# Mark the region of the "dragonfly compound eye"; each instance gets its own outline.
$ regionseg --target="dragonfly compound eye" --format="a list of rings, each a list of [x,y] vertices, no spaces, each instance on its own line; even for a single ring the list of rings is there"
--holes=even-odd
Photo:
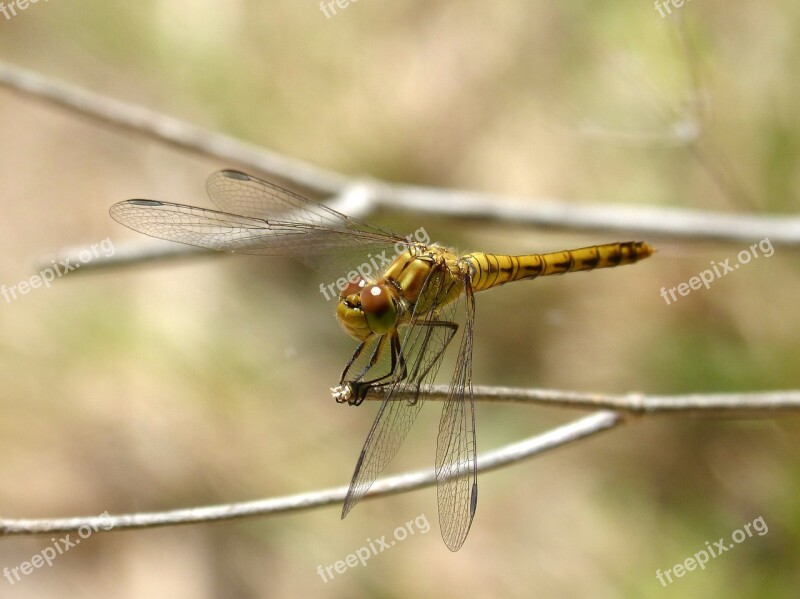
[[[371,285],[364,288],[361,292],[361,306],[371,330],[377,334],[384,334],[389,332],[396,326],[397,316],[397,309],[393,299],[387,288],[381,285]]]
[[[366,284],[365,280],[359,276],[355,279],[348,281],[347,285],[341,290],[340,294],[340,298],[344,299],[351,295],[361,293]]]

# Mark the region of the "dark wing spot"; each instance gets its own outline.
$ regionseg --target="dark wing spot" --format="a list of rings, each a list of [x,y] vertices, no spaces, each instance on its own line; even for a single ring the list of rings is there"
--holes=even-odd
[[[131,199],[126,203],[139,206],[161,206],[164,204],[159,201],[143,199]]]
[[[250,180],[250,177],[246,174],[242,172],[233,170],[223,170],[222,172],[226,177],[239,180],[246,181]]]

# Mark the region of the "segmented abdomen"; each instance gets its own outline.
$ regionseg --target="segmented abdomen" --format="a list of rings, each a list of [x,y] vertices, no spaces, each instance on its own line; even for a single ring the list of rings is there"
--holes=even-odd
[[[463,257],[471,266],[473,291],[480,291],[501,285],[507,282],[549,275],[611,267],[634,263],[651,255],[653,250],[646,242],[619,242],[551,253],[515,256],[491,254],[480,252],[472,253]]]

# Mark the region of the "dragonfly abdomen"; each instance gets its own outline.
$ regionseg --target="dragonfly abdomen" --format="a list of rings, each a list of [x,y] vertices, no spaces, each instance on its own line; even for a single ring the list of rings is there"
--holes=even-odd
[[[634,263],[651,255],[653,250],[646,242],[619,242],[551,253],[515,256],[492,254],[478,252],[469,254],[463,257],[470,264],[472,287],[474,291],[480,291],[496,287],[511,281],[535,278],[541,276],[605,268]]]

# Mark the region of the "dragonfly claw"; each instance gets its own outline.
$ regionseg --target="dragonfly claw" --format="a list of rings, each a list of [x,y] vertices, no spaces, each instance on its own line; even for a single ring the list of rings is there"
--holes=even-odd
[[[353,389],[351,383],[345,383],[344,385],[340,385],[336,387],[330,389],[333,397],[337,403],[349,403],[352,397],[353,393]]]
[[[361,385],[357,383],[348,382],[330,389],[333,397],[339,403],[346,403],[350,405],[357,406],[361,405],[365,399],[370,385]]]

